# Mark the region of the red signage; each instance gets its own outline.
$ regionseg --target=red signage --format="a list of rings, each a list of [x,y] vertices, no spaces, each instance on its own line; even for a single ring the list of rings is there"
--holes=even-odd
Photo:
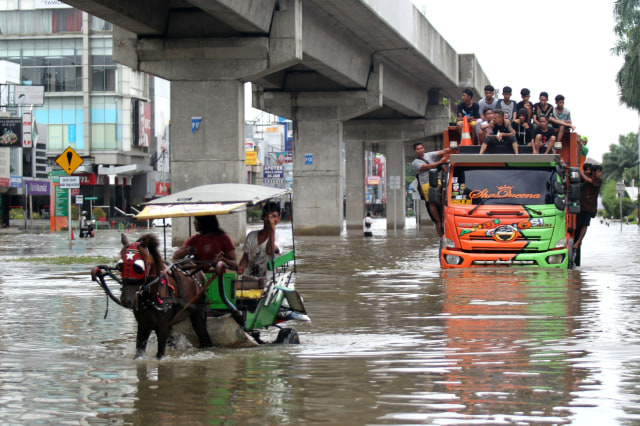
[[[80,185],[96,185],[97,183],[97,175],[95,174],[81,174],[79,175]]]
[[[167,182],[156,182],[155,187],[155,195],[160,196],[170,195],[170,188],[171,184]]]

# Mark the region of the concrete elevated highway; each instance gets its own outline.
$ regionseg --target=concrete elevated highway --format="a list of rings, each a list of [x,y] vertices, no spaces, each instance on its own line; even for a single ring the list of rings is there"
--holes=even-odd
[[[171,81],[171,152],[172,186],[175,191],[206,183],[245,181],[243,83],[252,82],[254,107],[293,120],[295,230],[300,234],[339,234],[343,225],[343,196],[347,197],[347,227],[360,227],[364,212],[365,178],[364,151],[372,144],[387,156],[387,176],[405,176],[404,164],[412,155],[411,142],[423,139],[428,149],[436,147],[462,89],[469,86],[478,95],[488,80],[473,54],[458,55],[409,0],[81,0],[64,0],[71,5],[115,24],[113,59],[136,70],[147,72]],[[388,227],[403,227],[405,210],[404,191],[393,191],[388,200]],[[199,131],[191,133],[191,117],[203,117]],[[346,144],[346,169],[343,165],[343,140]],[[449,109],[443,99],[451,99]],[[179,224],[173,232],[182,232]]]

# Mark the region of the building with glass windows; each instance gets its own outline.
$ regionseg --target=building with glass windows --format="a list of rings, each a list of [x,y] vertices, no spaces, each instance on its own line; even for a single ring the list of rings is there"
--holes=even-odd
[[[154,78],[112,62],[112,24],[55,0],[0,0],[0,58],[19,65],[19,85],[44,86],[44,104],[32,107],[38,146],[46,148],[46,173],[60,169],[55,160],[70,146],[84,160],[74,174],[80,175],[80,194],[92,200],[92,206],[108,206],[108,216],[117,218],[120,212],[132,213],[131,206],[154,197],[159,187],[162,194],[169,179],[167,155],[168,145],[167,136],[156,141],[150,100],[154,93]],[[0,192],[5,210],[7,205],[24,205],[26,182],[30,179],[47,181],[36,166],[36,148],[0,148],[0,164],[11,156],[10,185],[0,175]],[[0,114],[18,117],[31,106],[15,104],[12,100],[13,82],[6,82],[2,86],[4,100]],[[38,209],[50,204],[48,200],[37,200]],[[17,185],[18,177],[23,177],[24,185]],[[90,205],[86,200],[82,208],[87,211]],[[158,162],[164,169],[158,172]]]

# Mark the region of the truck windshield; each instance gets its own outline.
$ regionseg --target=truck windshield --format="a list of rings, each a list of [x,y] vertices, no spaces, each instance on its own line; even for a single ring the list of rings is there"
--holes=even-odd
[[[556,175],[554,167],[516,168],[492,167],[475,167],[455,167],[452,179],[451,204],[459,204],[476,205],[480,203],[488,205],[494,204],[505,205],[515,204],[520,205],[539,205],[553,203],[553,181]]]

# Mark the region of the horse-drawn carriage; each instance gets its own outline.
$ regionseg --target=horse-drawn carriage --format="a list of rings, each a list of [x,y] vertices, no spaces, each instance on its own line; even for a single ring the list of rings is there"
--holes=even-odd
[[[293,328],[282,328],[279,324],[290,319],[308,320],[302,299],[294,287],[294,276],[296,271],[295,244],[291,250],[270,260],[262,288],[245,290],[234,270],[222,261],[203,262],[188,258],[167,264],[161,259],[159,238],[154,234],[146,234],[131,244],[123,233],[121,259],[115,267],[100,265],[92,270],[92,279],[98,282],[108,297],[119,305],[133,310],[138,324],[136,357],[143,355],[150,332],[155,330],[158,340],[157,358],[164,356],[165,346],[171,329],[184,334],[191,342],[200,346],[249,347],[265,343],[260,338],[259,330],[274,326],[281,329],[274,343],[299,343],[298,334]],[[137,216],[138,220],[232,214],[244,212],[248,206],[258,205],[266,201],[291,195],[289,190],[244,184],[214,184],[200,186],[151,201]],[[108,276],[122,286],[121,298],[114,295],[105,280]],[[165,230],[165,257],[166,253],[166,234]]]

